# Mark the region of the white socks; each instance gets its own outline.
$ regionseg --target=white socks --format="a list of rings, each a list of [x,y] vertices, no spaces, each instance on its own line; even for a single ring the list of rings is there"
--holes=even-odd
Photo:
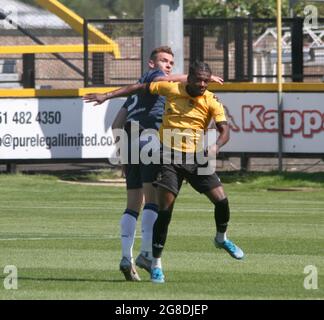
[[[121,231],[122,256],[123,257],[125,257],[132,262],[133,262],[133,255],[132,253],[134,242],[136,231],[136,227],[137,219],[136,217],[135,219],[136,213],[138,217],[138,213],[128,209],[126,209],[124,214],[122,215],[120,223]]]
[[[151,259],[152,259],[152,247],[153,227],[155,222],[157,218],[157,206],[152,204],[146,204],[144,207],[142,215],[141,228],[142,233],[141,252],[146,258]]]
[[[133,247],[135,238],[138,213],[130,209],[126,209],[120,220],[121,239],[122,249],[122,256],[128,259],[133,263]],[[153,226],[157,217],[157,205],[153,204],[145,204],[143,211],[141,225],[142,223],[142,233],[141,252],[147,259],[152,259],[152,248]]]
[[[216,241],[219,243],[223,243],[226,239],[227,241],[226,231],[225,233],[221,233],[217,231],[216,236]]]

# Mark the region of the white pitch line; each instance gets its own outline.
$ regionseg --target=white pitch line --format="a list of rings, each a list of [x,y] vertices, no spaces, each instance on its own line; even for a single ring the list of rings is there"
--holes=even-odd
[[[126,207],[110,207],[110,206],[106,208],[102,207],[41,207],[0,207],[0,212],[5,210],[9,211],[14,210],[36,210],[40,209],[53,210],[82,210],[82,211],[86,210],[90,212],[93,211],[105,211],[109,212],[111,210],[119,210],[122,212]],[[231,210],[237,213],[241,212],[242,213],[259,213],[272,215],[272,213],[277,213],[279,209],[260,209],[262,208],[255,209],[251,209],[235,207],[232,207]],[[212,206],[206,209],[192,208],[175,208],[173,212],[204,212],[208,213],[214,211]],[[279,210],[286,216],[296,216],[296,213],[300,213],[305,211],[305,208],[288,208]],[[322,212],[322,208],[307,208],[308,211],[311,211],[311,214],[317,214]]]
[[[110,237],[95,238],[79,237],[40,237],[20,238],[0,238],[0,241],[34,241],[53,240],[103,240],[120,239],[120,237],[118,236],[112,236]],[[136,236],[135,238],[141,238],[140,236]]]
[[[107,207],[62,207],[54,206],[56,207],[42,206],[29,206],[31,207],[21,206],[0,206],[0,210],[3,209],[9,210],[14,209],[60,209],[58,210],[65,209],[69,209],[88,210],[102,210],[115,209],[119,210],[126,209],[123,207],[113,207],[109,206],[109,208]]]

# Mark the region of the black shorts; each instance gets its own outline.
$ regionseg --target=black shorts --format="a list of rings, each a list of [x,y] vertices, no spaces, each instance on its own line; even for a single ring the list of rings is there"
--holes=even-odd
[[[159,165],[155,164],[150,164],[146,165],[141,163],[139,164],[126,164],[126,181],[127,189],[135,189],[142,188],[144,182],[145,183],[152,183],[156,180],[159,167]]]
[[[162,187],[170,191],[177,196],[181,188],[183,180],[186,179],[194,189],[200,193],[205,193],[213,189],[222,185],[219,178],[215,172],[211,174],[207,175],[198,175],[198,168],[201,166],[197,164],[162,164],[159,168],[156,180],[153,185]]]
[[[130,129],[130,122],[125,127],[128,137],[128,146],[127,144],[128,152],[128,160],[126,166],[125,164],[126,170],[126,181],[127,189],[135,189],[142,188],[144,183],[153,183],[156,179],[159,166],[158,164],[148,163],[150,164],[143,164],[139,156],[140,154],[140,150],[144,147],[147,142],[137,141],[137,143],[134,142],[134,140],[139,138],[136,136],[132,136]],[[133,164],[132,155],[133,151],[134,152],[138,153],[138,160],[135,156],[137,162]],[[142,128],[139,128],[139,134],[141,134]]]

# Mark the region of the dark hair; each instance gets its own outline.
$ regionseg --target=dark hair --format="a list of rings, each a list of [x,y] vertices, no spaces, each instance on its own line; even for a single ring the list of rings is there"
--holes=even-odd
[[[197,60],[190,64],[189,69],[189,77],[190,75],[194,75],[198,72],[209,72],[207,73],[212,74],[212,71],[209,65],[206,63],[199,61],[197,61]]]
[[[155,48],[151,53],[150,58],[151,60],[155,60],[158,53],[162,53],[161,52],[170,54],[171,55],[174,57],[174,53],[173,53],[171,48],[168,46],[160,46],[162,47]]]

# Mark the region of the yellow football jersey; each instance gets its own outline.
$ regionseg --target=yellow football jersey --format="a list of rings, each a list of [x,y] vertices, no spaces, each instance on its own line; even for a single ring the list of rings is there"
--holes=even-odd
[[[204,134],[211,120],[214,119],[216,123],[226,121],[224,109],[222,104],[215,100],[213,93],[206,90],[203,96],[191,97],[186,91],[186,83],[176,83],[161,81],[163,82],[152,82],[149,87],[151,93],[167,97],[161,126],[159,131],[161,142],[165,145],[179,151],[190,152],[200,151],[203,146],[203,140]]]

